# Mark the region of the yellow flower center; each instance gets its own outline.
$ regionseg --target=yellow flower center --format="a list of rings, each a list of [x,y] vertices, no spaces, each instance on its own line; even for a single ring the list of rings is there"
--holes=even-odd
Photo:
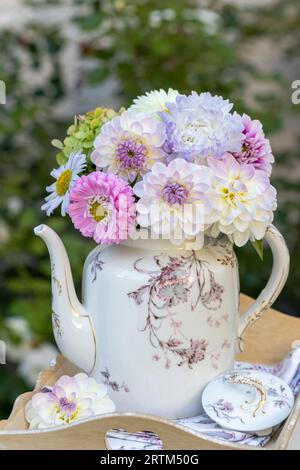
[[[72,171],[68,169],[64,171],[63,171],[57,180],[56,185],[56,192],[58,196],[63,196],[65,195],[69,188],[72,177]]]
[[[236,206],[236,201],[238,200],[243,203],[245,202],[245,192],[232,192],[227,188],[225,187],[221,190],[224,195],[224,198],[230,205],[235,206]]]
[[[96,221],[96,222],[100,222],[107,217],[108,212],[106,208],[97,201],[95,201],[90,204],[89,211],[91,215]]]
[[[79,406],[77,406],[75,411],[69,416],[67,416],[65,412],[61,410],[60,406],[56,406],[56,412],[58,416],[58,420],[59,419],[63,422],[67,423],[68,424],[74,420],[76,420],[78,414],[80,409]]]
[[[235,193],[228,193],[227,196],[227,200],[230,204],[235,205],[235,201],[236,195]]]

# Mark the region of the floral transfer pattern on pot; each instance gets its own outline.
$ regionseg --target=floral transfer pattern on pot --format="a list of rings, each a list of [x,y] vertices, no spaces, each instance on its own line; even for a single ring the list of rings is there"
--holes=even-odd
[[[104,379],[104,382],[102,382],[113,390],[113,391],[118,392],[123,390],[124,392],[129,393],[130,390],[129,389],[128,385],[123,382],[121,384],[111,379],[111,374],[107,367],[106,366],[105,370],[101,371],[101,374]]]
[[[205,359],[209,341],[203,338],[188,338],[184,333],[182,327],[185,318],[178,319],[181,304],[189,304],[190,312],[194,312],[200,304],[207,310],[217,311],[221,306],[224,287],[216,282],[214,274],[207,261],[199,260],[194,250],[178,257],[161,255],[153,257],[155,269],[151,270],[143,268],[143,258],[138,259],[134,264],[134,268],[137,272],[148,276],[147,283],[136,290],[128,293],[129,297],[135,300],[136,305],[147,304],[147,315],[142,331],[148,332],[150,342],[154,349],[159,349],[159,353],[153,354],[152,359],[158,362],[161,358],[160,353],[165,357],[165,368],[170,368],[172,363],[171,356],[176,357],[177,366],[187,365],[190,369],[195,364]],[[168,324],[168,337],[164,340],[161,334],[161,328],[164,323]]]
[[[62,336],[63,332],[62,329],[61,320],[58,314],[56,314],[53,310],[52,315],[52,324],[53,330],[56,335]]]
[[[93,279],[92,282],[94,282],[96,281],[98,272],[102,271],[104,263],[100,258],[101,256],[101,251],[99,252],[97,252],[90,257],[89,262],[91,265],[91,271],[93,275]]]

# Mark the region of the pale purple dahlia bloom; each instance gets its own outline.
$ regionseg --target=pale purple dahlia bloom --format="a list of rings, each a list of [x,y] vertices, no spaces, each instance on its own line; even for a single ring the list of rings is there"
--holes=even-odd
[[[160,116],[166,126],[166,141],[163,149],[173,158],[178,156],[194,162],[198,162],[211,156],[216,158],[220,158],[227,152],[240,152],[243,139],[243,125],[241,116],[236,113],[231,113],[233,104],[219,96],[213,96],[208,92],[199,94],[192,92],[190,96],[179,95],[174,103],[167,103],[168,110],[160,113]]]
[[[151,228],[154,233],[167,235],[172,239],[176,238],[180,239],[181,236],[193,236],[204,230],[203,229],[205,222],[215,220],[210,217],[212,209],[210,202],[206,196],[211,184],[211,171],[207,166],[197,165],[180,158],[172,160],[167,166],[160,162],[155,164],[150,171],[144,176],[143,180],[137,183],[134,188],[134,192],[140,199],[137,203],[137,221],[141,227]]]
[[[135,225],[135,206],[133,192],[132,188],[122,179],[118,176],[113,174],[108,174],[96,171],[78,179],[72,189],[70,196],[69,215],[76,229],[80,231],[83,236],[88,237],[92,237],[97,243],[108,244],[117,243],[128,238],[129,234]]]
[[[265,138],[261,122],[258,120],[252,120],[248,115],[244,114],[242,118],[244,128],[243,132],[244,138],[241,150],[238,152],[233,154],[235,158],[239,163],[252,164],[256,168],[264,171],[270,176],[272,169],[272,163],[274,162],[274,158],[269,140]]]
[[[163,159],[165,154],[161,147],[165,141],[165,127],[162,122],[149,115],[128,110],[105,124],[102,128],[94,143],[95,150],[92,152],[91,159],[97,167],[103,169],[108,172],[117,174],[131,182],[144,175],[152,166],[155,162]]]

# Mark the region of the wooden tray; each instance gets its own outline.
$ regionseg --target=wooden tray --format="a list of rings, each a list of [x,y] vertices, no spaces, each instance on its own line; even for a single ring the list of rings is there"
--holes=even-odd
[[[132,432],[148,430],[156,433],[162,440],[164,449],[173,450],[186,450],[190,449],[205,450],[220,450],[245,449],[258,450],[255,447],[232,443],[225,443],[217,439],[198,434],[183,426],[155,416],[129,413],[118,413],[108,414],[63,427],[58,427],[43,431],[29,431],[24,415],[24,408],[27,401],[45,385],[53,385],[62,374],[73,375],[79,371],[75,366],[59,355],[55,365],[43,371],[40,375],[34,391],[23,394],[18,398],[8,419],[0,422],[0,449],[71,449],[88,450],[110,449],[105,435],[109,430],[119,428]],[[280,361],[290,350],[294,342],[300,340],[300,319],[290,317],[270,309],[247,333],[245,341],[245,350],[237,356],[238,360],[270,364]],[[281,449],[300,449],[300,394],[295,402],[292,412],[279,433],[264,449],[268,450]],[[248,297],[241,295],[241,310],[245,310],[252,300]]]

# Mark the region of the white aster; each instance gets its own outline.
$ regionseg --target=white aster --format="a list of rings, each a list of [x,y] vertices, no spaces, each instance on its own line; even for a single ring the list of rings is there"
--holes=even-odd
[[[150,172],[145,175],[142,181],[136,184],[134,188],[134,192],[140,199],[137,204],[137,222],[140,226],[152,229],[155,234],[161,234],[169,237],[173,240],[192,237],[204,230],[204,224],[210,223],[216,219],[211,219],[211,206],[206,196],[206,193],[210,187],[211,175],[211,171],[208,167],[194,164],[188,162],[183,159],[177,158],[170,162],[168,166],[160,162],[155,164]]]
[[[255,169],[253,165],[240,164],[229,154],[222,160],[208,159],[208,163],[212,171],[213,175],[211,188],[209,194],[210,201],[212,202],[217,220],[209,230],[211,236],[216,237],[221,233],[226,234],[230,240],[238,246],[243,246],[249,239],[253,241],[263,239],[267,228],[273,220],[273,212],[276,208],[276,190],[271,185],[268,177],[265,172]]]
[[[80,173],[84,171],[86,167],[86,157],[81,150],[71,154],[66,164],[62,165],[57,169],[55,169],[49,174],[57,180],[45,189],[49,194],[45,199],[45,204],[40,208],[46,212],[48,216],[61,204],[61,213],[64,217],[68,211],[69,199],[70,191],[75,182],[78,178]]]
[[[134,112],[150,114],[154,115],[160,112],[167,110],[167,102],[174,103],[179,93],[178,91],[171,88],[169,88],[167,92],[163,89],[150,91],[145,93],[145,95],[140,96],[133,100],[133,105],[129,109],[134,111]]]
[[[104,169],[109,173],[114,173],[123,177],[131,182],[143,175],[150,169],[155,162],[162,160],[165,156],[162,146],[165,140],[165,125],[151,116],[144,113],[138,113],[128,110],[104,124],[95,140],[94,145],[95,149],[91,155],[91,159],[99,169]]]

